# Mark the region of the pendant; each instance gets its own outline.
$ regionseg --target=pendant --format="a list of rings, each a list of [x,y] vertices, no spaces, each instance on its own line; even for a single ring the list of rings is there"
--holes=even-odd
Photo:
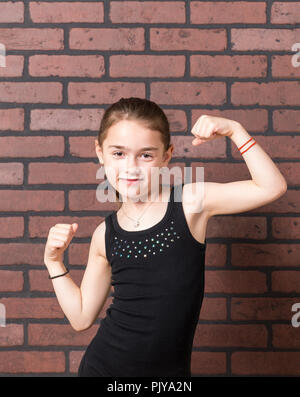
[[[138,220],[137,220],[134,225],[136,227],[138,227],[140,224]]]

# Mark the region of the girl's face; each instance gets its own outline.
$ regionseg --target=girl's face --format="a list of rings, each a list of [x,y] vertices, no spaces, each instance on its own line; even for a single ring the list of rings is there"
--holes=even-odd
[[[160,167],[166,167],[172,155],[173,149],[173,145],[165,152],[161,137],[161,133],[147,128],[140,123],[132,120],[123,120],[110,127],[106,138],[103,143],[103,148],[101,149],[97,140],[95,141],[96,153],[100,162],[104,163],[105,173],[110,184],[121,194],[124,202],[124,198],[135,200],[143,198],[143,202],[148,199],[148,193],[153,189],[158,193]],[[126,179],[133,179],[131,182]]]

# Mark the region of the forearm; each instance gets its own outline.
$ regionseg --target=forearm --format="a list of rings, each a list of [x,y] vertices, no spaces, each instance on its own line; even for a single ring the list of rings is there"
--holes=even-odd
[[[82,312],[82,305],[81,290],[72,279],[69,273],[63,276],[55,278],[51,280],[53,285],[54,290],[59,303],[64,313],[68,319],[71,325],[74,329],[79,331],[84,328]],[[67,270],[62,262],[54,265],[48,268],[49,275],[52,277],[57,275],[62,274]]]
[[[245,153],[241,155],[246,163],[254,183],[260,187],[272,192],[277,192],[286,189],[286,180],[270,157],[262,148],[256,140],[256,144],[249,149]],[[238,148],[248,141],[252,136],[245,130],[241,124],[237,122],[234,126],[232,134],[230,136],[231,140],[235,143]]]

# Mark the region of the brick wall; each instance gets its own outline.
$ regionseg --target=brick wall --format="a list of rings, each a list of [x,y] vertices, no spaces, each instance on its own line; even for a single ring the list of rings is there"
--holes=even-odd
[[[45,242],[50,227],[59,222],[77,222],[80,228],[65,255],[65,263],[70,266],[73,279],[79,286],[86,265],[91,235],[95,228],[114,207],[111,203],[100,204],[96,199],[98,161],[94,148],[94,141],[104,109],[121,97],[138,96],[154,100],[164,109],[170,122],[175,151],[170,166],[205,166],[205,180],[219,182],[249,179],[250,175],[240,153],[230,139],[216,140],[197,147],[192,146],[191,127],[202,114],[218,115],[239,121],[274,160],[289,183],[286,194],[271,204],[246,213],[213,217],[208,223],[205,297],[194,341],[192,372],[194,376],[281,375],[300,375],[300,329],[291,325],[292,305],[300,301],[299,243],[300,127],[300,58],[295,55],[300,49],[300,5],[298,1],[103,1],[30,1],[0,2],[0,42],[6,49],[5,65],[0,66],[0,212],[0,303],[6,310],[6,327],[0,327],[0,374],[11,376],[20,374],[76,376],[79,361],[111,302],[110,296],[95,325],[85,332],[77,333],[72,329],[59,306],[43,262]]]

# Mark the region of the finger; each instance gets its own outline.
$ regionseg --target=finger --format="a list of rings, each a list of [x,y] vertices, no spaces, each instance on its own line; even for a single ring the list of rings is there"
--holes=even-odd
[[[192,142],[193,145],[198,145],[204,142],[204,140],[200,138],[196,137]]]
[[[72,228],[71,224],[56,224],[55,227],[59,227],[64,229],[69,230]]]
[[[53,238],[51,245],[56,248],[60,248],[65,246],[65,242],[60,240],[54,239]]]
[[[54,236],[57,235],[63,236],[67,237],[69,234],[69,232],[67,231],[65,231],[61,229],[56,229],[51,232],[49,233]]]
[[[50,238],[52,239],[49,241],[60,241],[65,242],[68,240],[64,237],[60,237],[59,235],[56,235]]]

